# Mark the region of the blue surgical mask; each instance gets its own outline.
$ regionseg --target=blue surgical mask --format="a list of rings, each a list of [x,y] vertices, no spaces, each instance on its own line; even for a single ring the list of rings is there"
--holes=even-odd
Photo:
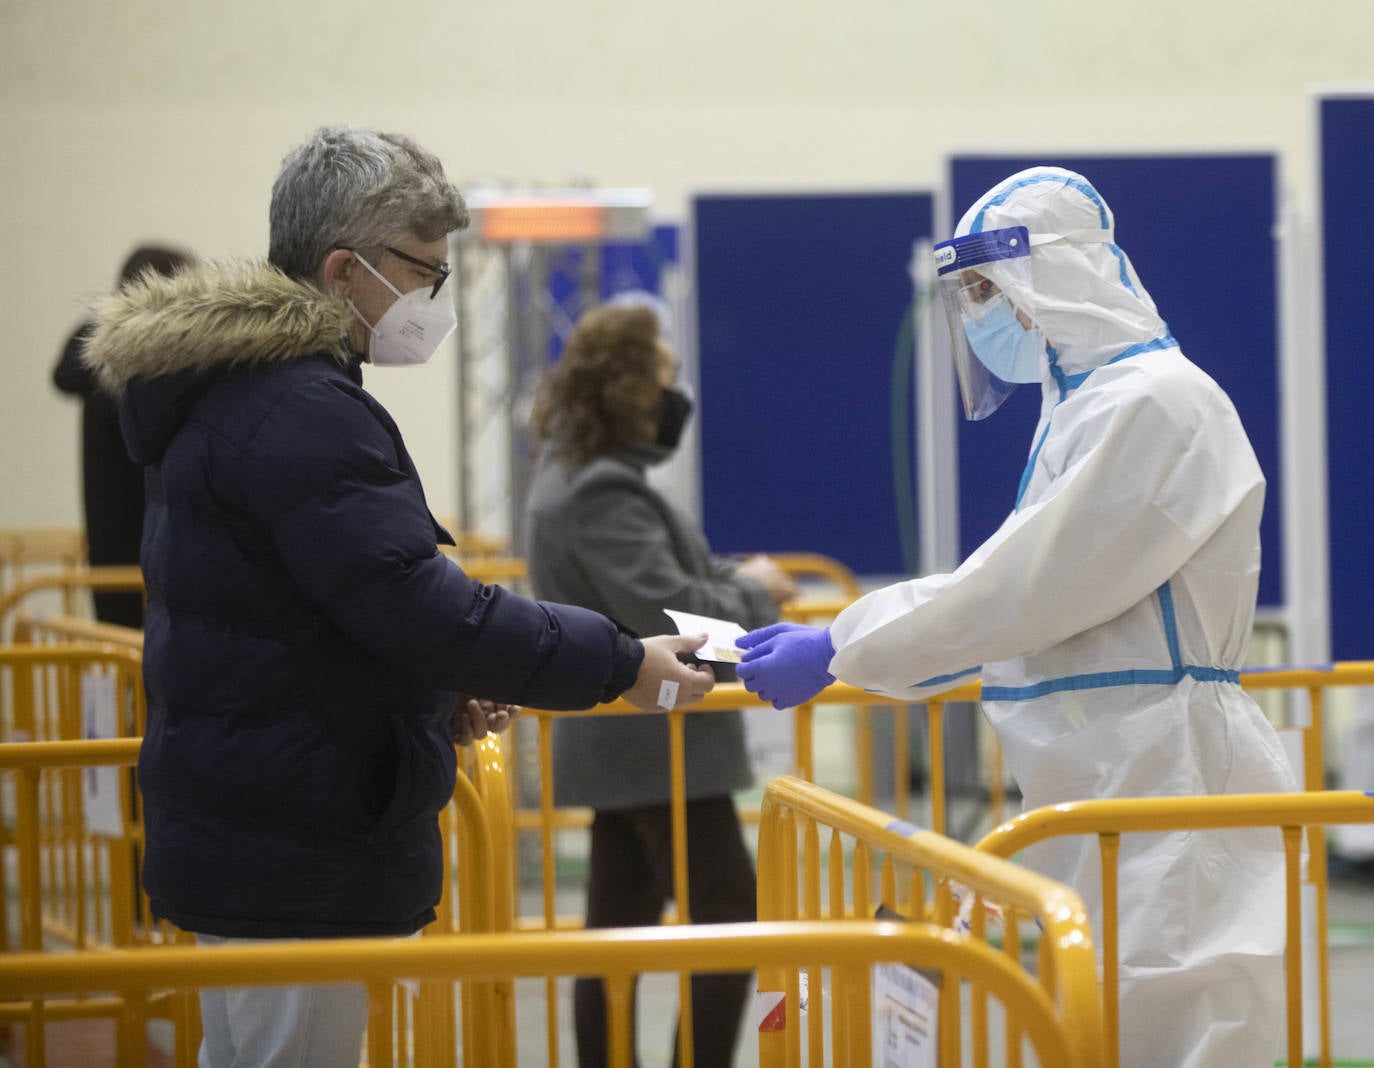
[[[992,374],[1006,383],[1030,383],[1040,381],[1047,344],[1044,334],[1037,328],[1025,329],[1018,321],[1015,310],[1004,295],[991,301],[977,322],[964,317],[964,329],[973,352]]]

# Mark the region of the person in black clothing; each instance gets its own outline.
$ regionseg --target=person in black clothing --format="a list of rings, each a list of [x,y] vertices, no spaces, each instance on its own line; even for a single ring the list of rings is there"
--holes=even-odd
[[[121,436],[115,398],[100,389],[93,373],[80,359],[94,326],[89,320],[77,327],[65,344],[52,376],[58,390],[82,398],[82,456],[83,510],[90,565],[138,565],[144,508],[142,467],[129,458]],[[131,253],[121,269],[118,284],[122,286],[151,271],[168,278],[196,261],[189,253],[165,247],[141,246]],[[102,622],[142,629],[144,604],[139,593],[95,593],[94,600],[96,618]]]

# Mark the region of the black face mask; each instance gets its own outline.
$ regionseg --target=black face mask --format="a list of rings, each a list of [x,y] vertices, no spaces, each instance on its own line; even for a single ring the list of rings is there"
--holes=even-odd
[[[656,441],[658,445],[670,449],[677,447],[688,418],[693,410],[692,401],[683,393],[675,389],[663,389],[661,398],[659,424]]]

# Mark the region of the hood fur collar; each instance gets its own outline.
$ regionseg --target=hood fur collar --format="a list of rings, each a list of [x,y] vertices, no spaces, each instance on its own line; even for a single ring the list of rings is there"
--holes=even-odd
[[[151,378],[188,371],[214,371],[247,363],[282,361],[328,350],[344,364],[351,358],[345,339],[354,316],[344,301],[327,296],[309,284],[291,279],[264,262],[207,263],[167,278],[153,273],[100,300],[94,308],[96,327],[86,346],[84,358],[106,390],[119,396],[133,377]]]

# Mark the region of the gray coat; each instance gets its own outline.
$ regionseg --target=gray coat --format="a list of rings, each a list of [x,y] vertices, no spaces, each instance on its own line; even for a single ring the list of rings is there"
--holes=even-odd
[[[538,598],[579,605],[602,612],[643,636],[676,632],[663,608],[734,620],[749,630],[777,620],[777,609],[760,584],[734,575],[731,563],[713,557],[701,531],[646,483],[645,468],[668,455],[660,446],[646,446],[596,458],[580,468],[569,468],[547,448],[537,467],[526,508],[526,554],[533,591]],[[613,810],[669,801],[668,729],[665,715],[557,719],[553,733],[555,803]],[[750,785],[752,781],[740,712],[688,713],[685,724],[687,798],[719,796]],[[716,664],[718,678],[733,678],[733,669]]]

